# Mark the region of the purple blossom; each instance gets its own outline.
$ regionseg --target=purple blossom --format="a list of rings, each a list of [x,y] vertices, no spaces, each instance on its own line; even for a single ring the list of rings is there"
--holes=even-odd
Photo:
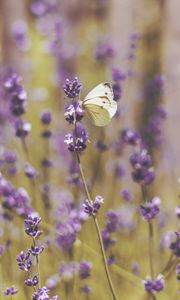
[[[90,263],[86,261],[81,261],[79,265],[79,276],[81,279],[85,279],[89,277],[90,275],[90,274],[92,267],[91,263]]]
[[[40,288],[39,287],[38,292],[33,293],[32,298],[34,300],[47,300],[51,299],[49,297],[49,292],[46,287],[42,287],[44,288]]]
[[[134,195],[128,190],[127,189],[123,189],[122,191],[121,189],[121,196],[122,196],[124,200],[128,201],[132,201],[134,199]]]
[[[42,113],[41,118],[41,122],[45,125],[49,125],[50,124],[52,120],[52,116],[51,112],[47,111],[46,111]]]
[[[114,98],[115,101],[118,101],[121,97],[122,93],[122,89],[120,83],[119,82],[115,82],[112,86]]]
[[[81,152],[87,148],[86,144],[88,140],[88,136],[85,127],[81,124],[77,124],[77,125],[72,134],[69,134],[71,133],[65,135],[65,139],[64,142],[67,146],[68,150],[72,152]]]
[[[29,49],[30,45],[30,41],[28,37],[28,30],[27,25],[24,20],[18,20],[12,24],[12,36],[18,49],[22,51],[27,51]]]
[[[30,179],[37,177],[38,173],[30,164],[26,163],[25,162],[24,167],[25,175]]]
[[[150,201],[146,202],[146,204],[145,205],[141,205],[140,208],[140,212],[142,216],[145,221],[149,221],[156,217],[159,214],[160,210],[160,206],[159,208],[161,200],[157,197],[155,197]]]
[[[78,265],[76,263],[70,262],[72,263],[64,263],[60,266],[59,273],[60,277],[64,280],[70,280],[77,274],[78,270]]]
[[[16,120],[14,124],[15,132],[16,136],[22,139],[25,139],[31,130],[31,124],[29,122],[25,122],[21,120]]]
[[[42,231],[40,231],[38,226],[41,221],[41,218],[37,216],[29,215],[25,221],[26,228],[25,230],[26,234],[30,236],[34,239],[38,237],[42,234]]]
[[[39,255],[43,252],[44,248],[44,246],[42,245],[40,246],[31,246],[30,250],[29,248],[29,253],[34,256],[38,256]]]
[[[150,276],[147,276],[146,280],[143,280],[144,287],[145,289],[148,293],[159,292],[164,289],[164,278],[162,274],[159,274],[155,280],[152,280]]]
[[[149,184],[153,182],[155,178],[155,174],[152,165],[152,160],[150,156],[145,149],[143,149],[139,152],[136,152],[131,155],[130,158],[130,162],[134,170],[132,173],[132,177],[134,181],[145,185]]]
[[[122,141],[127,144],[135,146],[133,145],[135,145],[139,144],[141,140],[141,138],[139,132],[133,131],[129,129],[124,129],[121,134]]]
[[[84,211],[90,216],[94,215],[95,216],[98,212],[100,208],[102,203],[104,203],[104,201],[103,197],[99,196],[96,196],[95,200],[94,201],[90,200],[92,201],[86,200],[84,204],[83,203],[84,209]]]
[[[112,77],[113,81],[116,81],[114,82],[119,81],[123,81],[127,78],[126,77],[125,73],[121,71],[121,70],[117,68],[113,68],[112,71]]]
[[[25,113],[26,109],[27,101],[27,96],[26,92],[22,86],[18,83],[21,81],[21,77],[19,77],[15,72],[8,77],[4,83],[4,88],[5,86],[6,91],[9,101],[10,108],[10,112],[16,117],[20,116]]]
[[[115,51],[113,47],[107,42],[99,42],[97,45],[95,52],[95,57],[97,61],[102,62],[106,61],[107,59],[112,58],[115,56]]]
[[[173,254],[179,258],[180,256],[180,233],[176,233],[177,238],[176,241],[171,243],[170,248],[172,250]]]
[[[103,243],[106,250],[112,246],[116,243],[116,240],[114,239],[112,239],[111,234],[107,229],[104,229],[101,234],[102,236]]]
[[[80,121],[83,117],[83,111],[78,101],[74,101],[73,104],[69,104],[65,109],[65,113],[64,115],[67,122],[71,124],[75,123],[76,121]]]
[[[76,77],[72,80],[66,79],[66,82],[63,87],[64,88],[64,92],[68,98],[73,98],[71,99],[78,97],[82,88],[82,84],[79,82],[77,77]]]
[[[86,285],[85,285],[80,289],[87,295],[90,295],[88,294],[92,293],[92,288]]]
[[[26,280],[25,279],[25,283],[27,286],[34,287],[39,283],[39,280],[37,276],[34,276],[31,280],[30,278]]]
[[[11,295],[12,296],[18,293],[18,290],[13,287],[9,287],[11,288],[7,288],[4,292],[4,294],[8,296]]]
[[[16,258],[19,268],[24,271],[28,271],[30,268],[32,264],[32,261],[30,259],[30,255],[29,251],[26,253],[22,251],[21,251],[19,255]]]

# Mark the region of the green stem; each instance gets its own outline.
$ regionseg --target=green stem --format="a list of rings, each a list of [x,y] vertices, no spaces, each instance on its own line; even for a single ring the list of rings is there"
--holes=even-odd
[[[149,258],[149,262],[151,278],[154,279],[155,272],[154,271],[153,255],[154,249],[154,234],[153,225],[151,221],[149,221],[148,224],[148,246]],[[148,201],[148,200],[146,188],[143,184],[141,188],[143,200],[146,204]]]
[[[39,261],[38,256],[36,256],[36,259],[37,273],[39,281],[39,285],[38,283],[39,289],[41,286],[41,281],[40,274]],[[34,247],[36,247],[36,243],[34,237],[33,239],[33,243]]]
[[[93,216],[93,218],[97,234],[99,242],[102,255],[104,266],[106,274],[106,275],[111,292],[114,300],[118,300],[117,296],[116,295],[115,290],[113,286],[112,280],[110,275],[108,267],[107,260],[103,243],[102,239],[101,234],[96,216]],[[87,186],[83,170],[81,165],[80,158],[79,154],[76,151],[77,159],[78,163],[80,172],[84,187],[88,200],[91,201],[91,197]]]

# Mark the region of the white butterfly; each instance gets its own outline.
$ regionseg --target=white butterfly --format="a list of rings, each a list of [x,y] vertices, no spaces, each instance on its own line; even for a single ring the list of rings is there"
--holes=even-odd
[[[111,120],[117,110],[117,105],[116,101],[113,100],[113,92],[111,84],[106,82],[100,84],[93,89],[93,90],[89,92],[85,98],[81,103],[83,109],[84,109],[88,116],[93,122],[96,126],[104,126],[108,124]]]

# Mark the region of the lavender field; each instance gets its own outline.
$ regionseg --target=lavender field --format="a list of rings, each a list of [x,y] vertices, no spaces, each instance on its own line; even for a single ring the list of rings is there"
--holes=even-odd
[[[0,57],[0,200],[0,300],[25,300],[176,300],[180,298],[180,149],[179,131],[180,121],[180,22],[179,18],[180,4],[178,0],[42,0],[0,0],[0,36],[1,40]]]

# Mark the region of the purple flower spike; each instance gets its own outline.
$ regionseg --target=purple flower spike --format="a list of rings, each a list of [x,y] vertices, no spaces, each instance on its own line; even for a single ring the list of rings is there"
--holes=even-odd
[[[38,225],[41,221],[41,218],[37,216],[33,216],[29,215],[27,219],[25,219],[25,223],[26,227],[25,231],[27,235],[28,235],[35,239],[35,238],[39,237],[42,233],[42,231],[40,231]]]
[[[90,216],[94,215],[95,216],[98,212],[100,208],[102,203],[104,203],[104,201],[103,197],[99,196],[96,196],[95,201],[92,201],[86,200],[84,204],[83,203],[84,209],[84,211]]]
[[[83,111],[79,103],[80,102],[74,102],[74,103],[67,106],[65,110],[65,118],[68,123],[72,124],[76,121],[80,121],[83,117]]]
[[[13,287],[9,287],[11,288],[7,288],[4,293],[4,294],[8,296],[11,295],[12,296],[18,293],[18,290]]]
[[[164,278],[162,274],[159,274],[155,280],[152,280],[150,276],[147,276],[146,280],[143,280],[144,287],[145,289],[148,293],[159,292],[164,289]]]
[[[137,145],[140,141],[141,140],[140,135],[139,133],[128,129],[124,129],[122,132],[122,136],[121,134],[122,140],[123,142],[130,145]]]
[[[179,259],[180,255],[180,233],[176,233],[177,239],[176,241],[171,243],[170,248],[172,250],[173,254],[177,256]]]
[[[152,166],[152,160],[150,156],[145,149],[143,149],[139,152],[136,152],[131,155],[130,158],[130,162],[134,170],[132,173],[132,177],[134,181],[139,183],[141,184],[145,184],[145,185],[149,184],[153,182],[155,178],[155,173]]]
[[[156,217],[159,213],[160,212],[160,208],[159,208],[161,200],[157,197],[154,198],[150,201],[145,204],[146,205],[141,205],[140,208],[140,212],[142,216],[145,221],[149,221]]]
[[[66,84],[65,82],[63,89],[64,87],[64,91],[65,95],[69,98],[73,98],[71,99],[78,97],[82,88],[82,84],[79,82],[77,77],[76,77],[72,80],[66,79]]]
[[[31,165],[27,163],[23,165],[25,166],[24,167],[25,175],[30,179],[37,177],[38,173],[32,166],[29,166]]]
[[[31,279],[29,279],[25,280],[25,283],[27,286],[34,287],[39,283],[39,280],[37,276],[35,276]]]
[[[29,252],[25,253],[22,250],[19,255],[18,255],[16,259],[18,264],[19,268],[24,271],[28,271],[30,268],[32,264],[31,260],[29,259],[30,255],[30,253]]]
[[[45,125],[49,125],[51,123],[52,119],[52,117],[51,112],[47,111],[46,111],[42,113],[41,118],[41,122]]]
[[[14,125],[15,131],[16,136],[22,139],[26,138],[27,136],[31,130],[31,124],[27,122],[23,122],[22,120],[17,120]]]
[[[89,277],[90,275],[91,270],[92,266],[91,263],[85,261],[81,261],[83,262],[80,262],[79,267],[79,276],[81,279],[85,279]]]
[[[67,146],[69,151],[74,152],[81,152],[87,148],[86,143],[88,140],[88,136],[86,130],[83,125],[79,124],[78,123],[75,129],[74,128],[73,134],[67,134],[66,133],[64,142]]]

